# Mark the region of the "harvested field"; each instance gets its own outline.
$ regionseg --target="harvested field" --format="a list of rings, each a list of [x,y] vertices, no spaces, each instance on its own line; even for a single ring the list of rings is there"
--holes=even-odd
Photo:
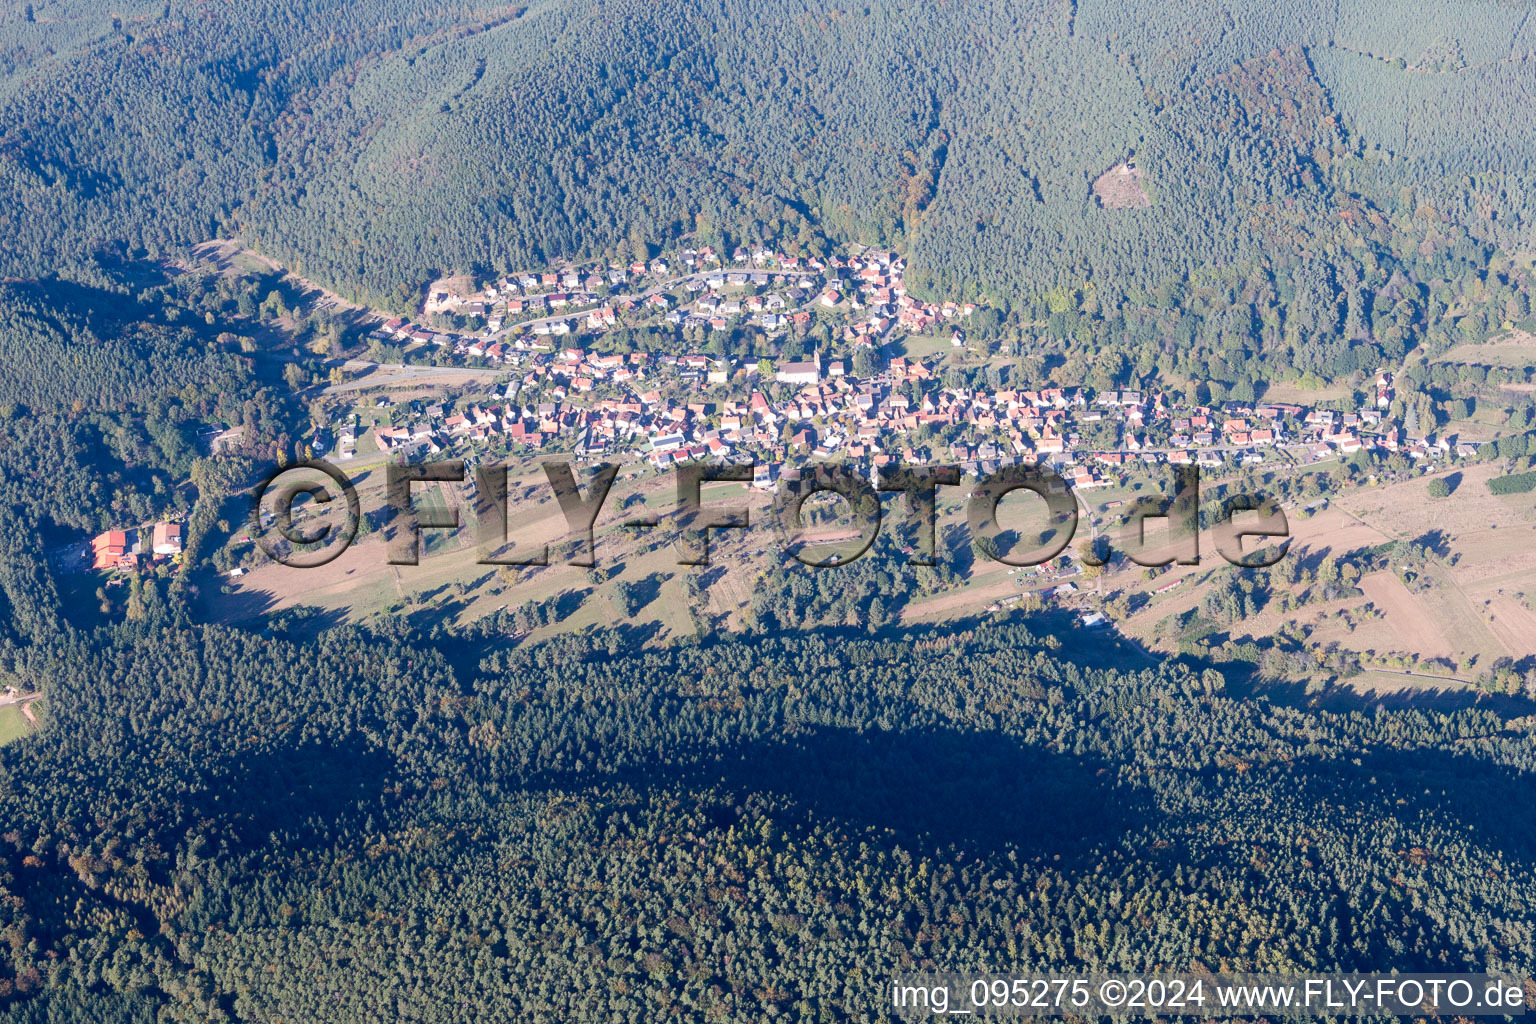
[[[1436,621],[1428,612],[1418,596],[1410,592],[1394,574],[1382,572],[1362,577],[1360,587],[1370,601],[1383,612],[1383,618],[1370,625],[1381,627],[1391,641],[1362,649],[1412,651],[1425,658],[1453,657],[1455,646]],[[1358,647],[1364,636],[1356,636],[1350,646]]]
[[[1018,596],[1026,591],[1010,579],[1009,582],[979,586],[965,587],[911,603],[901,610],[902,623],[910,623],[927,619],[943,618],[955,614],[974,614],[981,611],[989,603],[1008,597]]]
[[[1519,599],[1509,594],[1498,594],[1488,599],[1488,626],[1498,640],[1513,657],[1522,657],[1536,652],[1536,614]]]

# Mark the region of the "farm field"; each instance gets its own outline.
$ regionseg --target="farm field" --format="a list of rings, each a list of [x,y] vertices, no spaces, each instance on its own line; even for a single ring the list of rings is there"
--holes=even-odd
[[[412,496],[419,515],[458,506],[461,524],[457,531],[423,530],[419,565],[391,566],[384,531],[367,534],[329,564],[304,570],[268,562],[227,583],[226,592],[212,599],[214,615],[228,623],[300,606],[313,607],[338,620],[354,621],[403,612],[437,614],[462,624],[528,602],[550,601],[563,594],[584,595],[578,609],[562,621],[563,630],[616,622],[609,595],[619,582],[657,595],[639,610],[635,625],[660,624],[667,634],[691,628],[685,589],[689,575],[703,570],[680,565],[670,530],[670,513],[677,499],[674,477],[627,470],[616,480],[594,530],[597,570],[605,578],[595,584],[587,568],[562,564],[559,545],[567,541],[564,518],[537,464],[518,465],[509,478],[508,544],[494,551],[498,559],[535,557],[542,546],[551,545],[550,566],[489,566],[465,487],[416,485]],[[761,575],[780,560],[781,541],[772,517],[772,495],[740,485],[711,484],[703,492],[705,507],[747,506],[751,528],[711,533],[706,613],[736,626]],[[971,558],[966,551],[960,589],[941,596],[954,614],[973,614],[999,595],[1020,593],[1023,579],[1003,563]],[[888,542],[907,514],[901,499],[891,494],[884,499],[880,544],[864,558],[900,564],[906,557]],[[1023,497],[1006,501],[999,509],[1000,526],[1028,535],[1045,525],[1040,512]],[[840,503],[825,500],[833,515],[806,535],[832,551],[854,536]],[[936,534],[967,529],[964,500],[940,494]],[[359,498],[365,510],[383,506],[384,473],[357,477]],[[633,530],[622,523],[642,513],[660,514],[662,524],[654,530]],[[340,510],[318,513],[322,520],[340,524]],[[935,609],[915,606],[908,614],[924,616]],[[816,497],[806,504],[807,513],[824,500]]]
[[[677,498],[671,477],[623,475],[615,482],[594,531],[597,567],[606,579],[593,585],[588,569],[562,563],[560,544],[567,540],[564,518],[537,464],[518,466],[509,478],[508,544],[493,552],[499,560],[536,557],[541,547],[550,545],[550,566],[504,566],[481,563],[489,553],[478,541],[478,524],[463,489],[434,485],[413,487],[413,500],[420,515],[459,507],[461,525],[455,532],[423,529],[419,565],[389,565],[388,541],[382,531],[361,538],[328,565],[304,570],[268,562],[247,573],[213,601],[217,616],[229,623],[300,606],[312,607],[335,619],[355,622],[398,612],[465,623],[530,602],[546,602],[565,595],[581,597],[578,609],[541,634],[620,622],[608,595],[619,581],[654,595],[630,622],[638,626],[660,624],[664,636],[692,629],[682,588],[687,568],[678,566],[665,515]],[[704,490],[705,505],[747,503],[754,527],[742,537],[737,531],[715,532],[710,539],[712,561],[725,570],[710,587],[712,612],[729,615],[739,611],[751,594],[750,584],[733,582],[731,577],[748,572],[767,555],[769,496],[740,486],[714,485]],[[361,479],[358,488],[364,510],[383,505],[384,474]],[[654,531],[631,530],[621,524],[644,508],[663,513],[663,525]]]
[[[1453,347],[1435,358],[1434,362],[1445,363],[1525,368],[1536,363],[1536,336],[1517,330],[1483,344],[1464,344]]]
[[[1349,492],[1309,519],[1291,515],[1292,557],[1314,566],[1325,557],[1344,558],[1397,540],[1426,544],[1437,556],[1411,588],[1395,571],[1374,571],[1361,576],[1356,593],[1332,601],[1309,603],[1285,614],[1271,609],[1232,624],[1225,632],[1233,638],[1268,638],[1292,622],[1306,627],[1309,645],[1325,648],[1332,645],[1373,658],[1413,655],[1452,667],[1446,674],[1474,672],[1500,658],[1521,659],[1536,651],[1536,512],[1527,495],[1493,496],[1485,482],[1500,473],[1495,466],[1479,466],[1438,475],[1456,480],[1450,497],[1436,500],[1426,495],[1430,477]],[[1190,582],[1163,595],[1153,594],[1124,624],[1127,632],[1164,651],[1174,651],[1182,638],[1165,627],[1170,620],[1195,611],[1226,567],[1190,569],[1175,566],[1153,581],[1131,583],[1130,593],[1147,593],[1182,577]]]
[[[214,602],[218,618],[232,622],[303,605],[316,608],[330,621],[361,621],[402,613],[418,621],[464,624],[532,602],[560,607],[559,621],[535,628],[538,636],[628,621],[659,642],[691,631],[689,576],[701,570],[681,566],[666,525],[676,497],[674,477],[631,466],[621,471],[595,528],[598,570],[562,564],[565,521],[537,462],[514,466],[509,479],[508,543],[496,557],[529,557],[550,544],[551,566],[488,566],[466,486],[418,485],[412,493],[419,513],[460,507],[458,531],[424,530],[420,565],[390,566],[382,530],[363,538],[334,562],[316,570],[264,564],[229,586]],[[1501,471],[1490,464],[1437,474],[1453,486],[1448,499],[1428,497],[1429,477],[1351,490],[1312,514],[1290,509],[1291,558],[1314,568],[1326,558],[1349,559],[1396,541],[1422,543],[1437,557],[1411,587],[1394,571],[1370,571],[1345,595],[1283,611],[1274,603],[1220,633],[1233,640],[1267,640],[1294,623],[1306,630],[1310,642],[1356,653],[1369,665],[1415,657],[1451,675],[1473,673],[1500,658],[1532,654],[1536,616],[1536,514],[1528,495],[1493,496],[1485,484]],[[1209,591],[1235,570],[1219,558],[1213,534],[1201,536],[1202,564],[1150,572],[1122,560],[1101,575],[1028,572],[982,558],[959,558],[955,585],[902,606],[903,623],[935,623],[1014,607],[1020,596],[1033,595],[1042,607],[1072,611],[1126,605],[1115,617],[1121,631],[1153,652],[1174,653],[1187,637],[1171,624],[1197,616]],[[752,525],[748,531],[718,531],[711,536],[713,563],[694,612],[729,629],[740,625],[759,580],[778,560],[780,540],[771,522],[772,496],[732,485],[711,485],[705,503],[748,504]],[[1155,477],[1133,476],[1122,484],[1080,492],[1083,517],[1068,554],[1095,532],[1117,550],[1128,504],[1162,486]],[[942,545],[968,536],[964,497],[954,491],[941,494],[937,532]],[[999,506],[999,525],[1027,538],[1044,526],[1029,498],[1015,498]],[[382,506],[384,473],[360,474],[358,489],[365,508]],[[628,529],[621,523],[642,511],[662,514],[658,531]],[[885,538],[906,513],[894,495],[883,502]],[[615,587],[629,587],[635,614],[621,615]],[[866,559],[903,558],[883,542]],[[833,517],[824,528],[847,535],[847,521]],[[1162,533],[1154,519],[1147,534],[1154,549]],[[1057,597],[1042,593],[1065,582],[1073,585]]]

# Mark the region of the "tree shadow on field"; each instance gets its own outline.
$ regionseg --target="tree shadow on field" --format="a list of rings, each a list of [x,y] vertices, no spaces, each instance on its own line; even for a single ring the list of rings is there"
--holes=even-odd
[[[717,565],[702,570],[697,574],[698,586],[702,589],[706,589],[726,576],[726,570],[724,566]]]
[[[668,577],[654,571],[632,585],[637,607],[643,609],[651,604],[660,597],[662,588]]]
[[[1492,693],[1464,685],[1430,686],[1406,686],[1402,689],[1383,692],[1366,692],[1342,682],[1333,682],[1321,687],[1307,681],[1265,680],[1251,678],[1239,684],[1229,683],[1229,694],[1246,699],[1263,699],[1281,706],[1345,713],[1370,710],[1378,707],[1393,711],[1415,710],[1445,714],[1475,708],[1491,711],[1505,721],[1536,714],[1536,701],[1520,695]],[[1405,683],[1412,679],[1404,676]]]
[[[226,623],[239,622],[256,618],[267,613],[276,607],[277,595],[271,591],[244,588],[227,592],[222,591],[216,583],[201,586],[195,606],[202,617],[215,622]]]
[[[304,642],[315,640],[321,633],[345,623],[351,607],[323,608],[306,605],[295,605],[271,615],[266,624],[267,631],[284,635],[289,640]]]
[[[1451,552],[1449,537],[1443,529],[1435,528],[1414,539],[1414,543],[1420,546],[1438,558],[1446,558],[1450,556]]]

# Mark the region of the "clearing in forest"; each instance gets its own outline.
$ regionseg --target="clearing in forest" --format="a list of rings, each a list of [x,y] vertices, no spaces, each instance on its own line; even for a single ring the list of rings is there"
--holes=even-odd
[[[1141,182],[1142,172],[1133,160],[1118,165],[1108,170],[1093,183],[1092,190],[1101,207],[1108,209],[1137,209],[1150,207],[1151,200]]]

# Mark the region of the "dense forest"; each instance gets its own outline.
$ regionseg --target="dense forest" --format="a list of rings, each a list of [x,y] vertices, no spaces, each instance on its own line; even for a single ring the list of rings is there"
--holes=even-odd
[[[965,0],[939,5],[890,0],[844,8],[787,0],[696,0],[663,6],[618,0],[428,9],[395,0],[341,6],[322,0],[262,0],[252,5],[155,3],[128,12],[96,3],[38,3],[0,15],[5,85],[0,91],[0,271],[93,280],[119,260],[166,254],[217,234],[237,234],[305,274],[359,298],[405,310],[438,272],[504,270],[568,258],[631,256],[687,234],[726,246],[756,240],[811,253],[836,240],[887,244],[912,254],[911,280],[920,290],[987,296],[1050,339],[1126,362],[1124,374],[1172,368],[1242,385],[1279,366],[1330,378],[1530,317],[1530,280],[1500,260],[1531,246],[1536,33],[1528,2],[1351,0],[1304,6],[1225,0],[1192,17],[1181,4],[1095,0]],[[1149,202],[1141,208],[1103,208],[1091,184],[1126,159],[1138,165]]]
[[[910,968],[1195,967],[1266,970],[1532,969],[1533,835],[1521,807],[1531,784],[1532,744],[1486,711],[1315,713],[1227,694],[1222,675],[1178,665],[1128,674],[1074,667],[1017,625],[874,639],[812,632],[639,651],[600,633],[524,648],[507,641],[434,647],[408,635],[335,628],[314,638],[182,626],[153,615],[144,622],[70,637],[33,649],[24,668],[48,671],[51,727],[46,736],[0,752],[7,815],[0,850],[0,928],[9,940],[0,974],[0,1020],[601,1020],[879,1019],[885,979]]]

